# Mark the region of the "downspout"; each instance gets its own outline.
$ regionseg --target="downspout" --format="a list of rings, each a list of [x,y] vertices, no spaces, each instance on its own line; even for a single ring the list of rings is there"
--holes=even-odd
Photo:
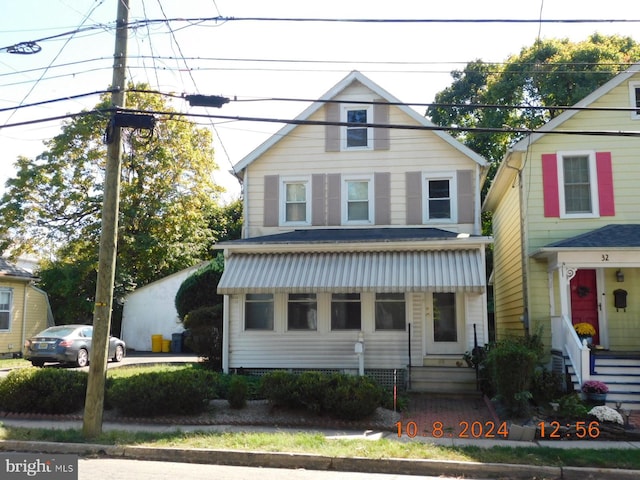
[[[225,374],[229,374],[229,355],[230,335],[229,328],[230,322],[229,318],[230,310],[230,295],[226,294],[223,297],[223,327],[222,350],[222,369]],[[228,254],[228,250],[224,250],[224,255],[225,265],[227,265]]]
[[[23,303],[22,325],[21,338],[21,343],[19,347],[21,353],[23,347],[26,340],[26,325],[27,317],[26,319],[27,311],[27,294],[28,282],[24,284]]]

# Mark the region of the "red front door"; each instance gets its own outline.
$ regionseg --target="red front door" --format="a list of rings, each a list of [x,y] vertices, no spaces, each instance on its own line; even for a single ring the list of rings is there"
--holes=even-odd
[[[575,275],[570,282],[572,325],[583,322],[591,324],[597,333],[592,340],[595,345],[599,344],[598,311],[598,301],[596,277],[596,271],[591,269],[581,269],[576,271]]]

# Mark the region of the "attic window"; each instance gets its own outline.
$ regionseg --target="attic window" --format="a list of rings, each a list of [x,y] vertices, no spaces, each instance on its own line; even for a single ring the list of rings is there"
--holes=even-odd
[[[342,113],[342,122],[349,124],[343,127],[342,131],[343,145],[343,150],[364,149],[368,149],[372,148],[372,129],[367,127],[366,124],[370,123],[372,118],[372,112],[371,107],[345,107]]]

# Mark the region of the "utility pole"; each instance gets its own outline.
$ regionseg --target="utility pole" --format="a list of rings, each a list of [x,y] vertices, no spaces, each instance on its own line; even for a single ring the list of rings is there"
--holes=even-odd
[[[117,249],[117,240],[121,167],[121,127],[115,126],[112,133],[112,138],[107,148],[107,158],[104,187],[98,269],[93,321],[93,337],[83,422],[83,435],[87,438],[94,438],[102,433],[102,426],[108,350]],[[118,0],[112,86],[112,107],[120,108],[125,106],[127,44],[129,0]]]

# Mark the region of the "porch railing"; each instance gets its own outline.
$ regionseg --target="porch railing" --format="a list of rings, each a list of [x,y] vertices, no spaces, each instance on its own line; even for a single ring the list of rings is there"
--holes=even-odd
[[[585,341],[581,341],[574,329],[570,318],[565,315],[560,317],[552,317],[552,347],[556,350],[560,351],[567,355],[580,385],[590,379],[590,350]]]

